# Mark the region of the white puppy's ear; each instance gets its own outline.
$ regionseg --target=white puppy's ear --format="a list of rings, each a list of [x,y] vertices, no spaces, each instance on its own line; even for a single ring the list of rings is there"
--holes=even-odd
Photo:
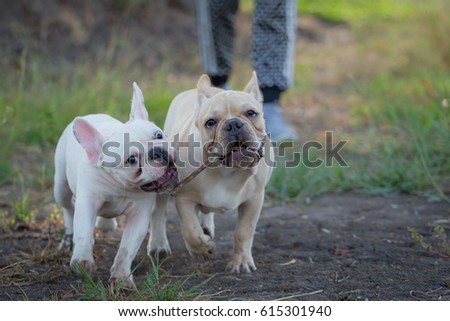
[[[211,87],[211,81],[208,75],[204,74],[199,78],[199,80],[197,84],[198,106],[197,110],[199,110],[203,104],[208,98],[208,92]]]
[[[263,101],[263,97],[261,92],[259,88],[259,85],[256,73],[257,72],[253,71],[252,76],[252,77],[249,82],[246,86],[244,90],[244,92],[248,93],[254,97],[258,102],[262,103]]]
[[[129,121],[132,121],[138,119],[144,120],[148,121],[149,116],[144,104],[144,100],[142,92],[138,85],[134,81],[133,84],[133,95],[132,99],[130,117]]]
[[[73,132],[75,137],[80,144],[85,150],[87,154],[88,158],[92,165],[99,166],[101,162],[102,158],[102,148],[104,140],[102,136],[89,122],[82,118],[76,118],[73,125]]]

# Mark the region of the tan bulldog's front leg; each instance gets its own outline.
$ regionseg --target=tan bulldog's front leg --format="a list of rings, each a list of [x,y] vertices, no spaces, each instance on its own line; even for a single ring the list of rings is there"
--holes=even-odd
[[[264,196],[264,190],[258,193],[255,193],[255,197],[241,204],[238,209],[238,218],[235,230],[234,241],[234,245],[230,260],[227,266],[228,271],[239,273],[250,273],[256,269],[252,255],[252,249],[253,237],[263,204]]]
[[[198,210],[196,209],[197,205],[190,200],[177,197],[175,203],[181,222],[181,230],[187,249],[192,256],[198,257],[206,259],[212,255],[215,248],[215,245],[210,236],[205,234],[200,224],[199,219],[197,214]]]

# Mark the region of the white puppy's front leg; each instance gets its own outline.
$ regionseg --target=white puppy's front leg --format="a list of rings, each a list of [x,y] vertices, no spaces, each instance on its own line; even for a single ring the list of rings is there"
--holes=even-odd
[[[150,230],[150,236],[149,241],[147,247],[147,256],[156,256],[160,258],[163,258],[171,254],[171,249],[167,238],[166,229],[166,209],[169,198],[169,194],[160,194],[156,196],[156,203],[154,207],[153,211],[151,215]]]
[[[250,273],[256,269],[252,255],[252,250],[253,238],[257,222],[259,218],[263,203],[264,196],[264,192],[256,193],[253,199],[248,200],[239,206],[238,211],[238,221],[235,229],[234,242],[234,246],[231,258],[226,269],[232,272],[243,273]]]
[[[208,258],[211,256],[215,248],[215,245],[210,236],[205,234],[199,222],[196,209],[196,204],[186,199],[176,198],[175,203],[181,222],[181,231],[187,248],[190,254],[197,257]]]
[[[110,282],[115,283],[124,282],[121,284],[125,287],[131,288],[134,284],[132,275],[131,274],[131,265],[148,231],[150,216],[151,204],[147,202],[139,204],[138,208],[127,216],[127,222],[123,232],[121,242],[113,264],[111,268],[111,273]]]
[[[73,236],[74,248],[70,264],[71,268],[78,273],[78,265],[80,265],[84,270],[90,274],[94,272],[96,269],[93,256],[94,234],[94,230],[96,218],[99,208],[103,205],[103,200],[101,200],[94,195],[81,194],[76,197],[74,220],[74,232]]]

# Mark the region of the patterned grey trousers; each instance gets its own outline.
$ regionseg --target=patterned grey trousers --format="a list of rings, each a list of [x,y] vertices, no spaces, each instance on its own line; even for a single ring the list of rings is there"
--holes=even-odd
[[[281,91],[286,90],[292,83],[294,67],[294,55],[296,24],[297,0],[255,0],[255,10],[253,16],[252,45],[252,60],[253,66],[257,73],[261,88],[270,87],[275,87]],[[232,69],[234,35],[235,35],[234,23],[238,5],[238,0],[197,0],[197,22],[200,52],[204,69],[207,74],[216,78],[226,80]]]

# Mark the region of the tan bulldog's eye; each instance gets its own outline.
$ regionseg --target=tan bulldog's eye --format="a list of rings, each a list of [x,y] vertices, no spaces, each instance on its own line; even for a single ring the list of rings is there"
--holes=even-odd
[[[209,119],[205,124],[206,129],[207,128],[211,128],[215,126],[217,122],[215,122],[217,121],[213,119]]]
[[[248,117],[255,117],[259,114],[253,110],[248,110],[250,111],[246,111],[248,112],[246,113]]]

